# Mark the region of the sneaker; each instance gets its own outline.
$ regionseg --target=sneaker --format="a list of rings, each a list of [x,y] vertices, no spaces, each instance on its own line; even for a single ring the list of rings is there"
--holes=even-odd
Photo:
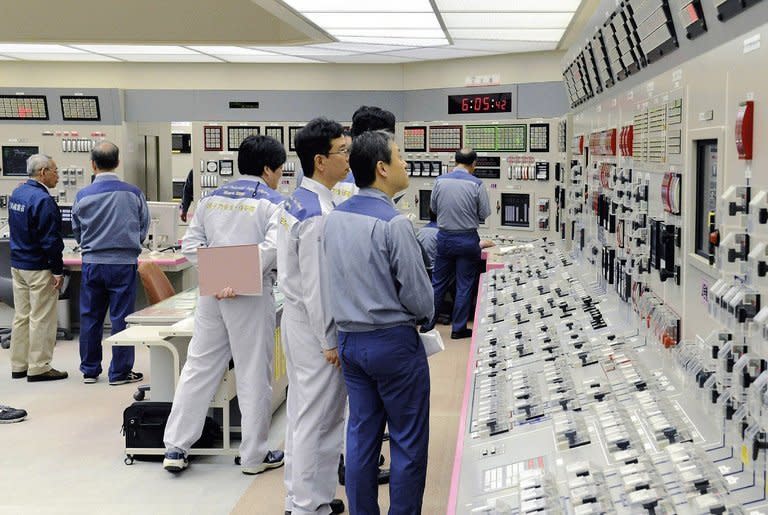
[[[83,383],[86,384],[93,384],[97,382],[98,378],[98,376],[85,376],[84,374],[83,379]]]
[[[25,370],[26,371],[14,372],[12,371],[11,377],[13,378],[11,379],[19,379],[27,377],[27,371]]]
[[[284,463],[284,451],[274,450],[276,451],[269,451],[262,464],[252,467],[242,467],[242,473],[249,475],[255,475],[260,474],[267,470],[282,467]]]
[[[137,382],[141,381],[144,377],[142,373],[135,372],[131,370],[127,375],[120,379],[110,380],[109,383],[111,385],[119,385]]]
[[[472,330],[468,328],[464,328],[460,330],[452,332],[451,335],[451,339],[462,339],[467,338],[472,336]]]
[[[11,406],[0,405],[0,424],[8,423],[12,423],[19,422],[27,418],[27,413],[25,410],[12,408]]]
[[[56,370],[52,368],[48,371],[44,373],[35,375],[27,375],[27,381],[30,382],[49,381],[65,379],[68,377],[68,373],[66,372]]]
[[[164,469],[172,473],[178,473],[187,468],[188,464],[187,456],[183,452],[173,451],[169,451],[164,454],[163,467]]]

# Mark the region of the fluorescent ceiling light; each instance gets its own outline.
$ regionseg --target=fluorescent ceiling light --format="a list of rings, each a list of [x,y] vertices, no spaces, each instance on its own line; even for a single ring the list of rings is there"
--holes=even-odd
[[[317,63],[318,61],[306,58],[288,55],[268,54],[262,55],[254,55],[250,56],[244,55],[218,55],[216,56],[232,63]]]
[[[509,29],[564,28],[569,24],[572,18],[572,13],[488,13],[467,12],[459,14],[447,13],[443,14],[443,19],[449,31],[455,28],[469,29],[474,28],[492,29],[497,28]]]
[[[395,50],[400,50],[403,48],[398,45],[351,43],[335,42],[337,43],[327,43],[314,45],[310,48],[320,48],[345,51],[356,53],[377,53]]]
[[[110,55],[129,62],[162,62],[166,63],[183,62],[195,62],[202,63],[207,62],[214,63],[223,61],[214,57],[198,53],[182,54],[172,55],[174,54],[120,54],[114,53]]]
[[[454,11],[459,12],[536,12],[573,12],[577,10],[582,0],[470,0],[436,0],[436,4],[440,12],[443,13]]]
[[[189,49],[181,46],[165,45],[72,45],[76,48],[91,52],[103,54],[114,55],[122,54],[125,55],[139,55],[143,54],[160,55],[198,55],[195,51]]]
[[[491,53],[507,53],[540,50],[548,50],[556,47],[558,42],[554,41],[525,41],[503,40],[489,39],[491,40],[463,39],[454,39],[453,44],[454,48],[472,50],[483,51]]]
[[[372,64],[393,64],[413,62],[415,59],[398,56],[393,56],[382,54],[360,54],[356,55],[328,57],[326,61],[336,63],[358,63],[363,64],[367,63]]]
[[[223,46],[225,45],[218,46],[211,45],[207,46],[188,46],[190,49],[207,54],[214,55],[274,55],[274,53],[252,48],[235,46]]]
[[[550,41],[559,42],[566,29],[460,29],[451,29],[450,32],[454,39],[501,40],[534,41]]]
[[[428,0],[387,0],[385,4],[378,2],[362,0],[355,1],[345,0],[282,0],[295,10],[303,13],[318,12],[379,12],[383,11],[392,12],[434,12]]]
[[[442,29],[353,29],[334,29],[331,34],[337,38],[344,37],[377,37],[400,38],[438,38],[445,39],[445,35]]]
[[[439,46],[448,44],[447,38],[397,38],[375,37],[338,37],[339,40],[343,42],[380,44],[385,45],[398,45],[406,47],[412,47],[416,46],[423,47]]]
[[[0,53],[9,54],[39,54],[43,53],[50,54],[80,54],[85,53],[79,50],[62,45],[44,44],[0,44]]]
[[[356,53],[355,51],[337,49],[323,48],[312,46],[265,46],[263,47],[252,47],[258,50],[294,56],[319,56],[348,55]]]
[[[421,60],[429,60],[448,59],[466,57],[473,57],[487,54],[485,52],[472,50],[460,49],[453,47],[434,47],[430,48],[424,48],[412,49],[390,52],[382,55],[394,55],[404,57],[408,57]]]
[[[375,29],[390,28],[412,28],[441,29],[440,25],[434,13],[416,13],[378,12],[376,13],[305,13],[307,18],[327,32],[333,32],[333,29],[352,29],[371,28]]]
[[[111,57],[83,52],[75,53],[44,53],[20,53],[16,54],[12,53],[7,53],[6,55],[29,61],[68,61],[72,62],[77,61],[86,61],[90,62],[105,61],[117,61],[117,59]]]

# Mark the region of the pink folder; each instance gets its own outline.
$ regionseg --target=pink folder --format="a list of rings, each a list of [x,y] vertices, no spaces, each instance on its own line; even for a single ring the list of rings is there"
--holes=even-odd
[[[197,252],[199,289],[201,296],[213,296],[226,287],[232,287],[237,295],[262,295],[262,280],[259,245],[254,244],[217,247],[199,248]]]

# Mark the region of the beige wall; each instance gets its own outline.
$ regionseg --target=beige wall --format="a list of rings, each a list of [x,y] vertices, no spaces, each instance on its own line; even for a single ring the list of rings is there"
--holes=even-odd
[[[464,86],[466,75],[499,74],[504,84],[561,80],[560,62],[563,54],[558,51],[415,63],[383,65],[361,64],[265,64],[121,63],[0,62],[0,87],[78,87],[132,89],[235,89],[249,90],[270,89],[295,90],[383,90],[426,89]]]

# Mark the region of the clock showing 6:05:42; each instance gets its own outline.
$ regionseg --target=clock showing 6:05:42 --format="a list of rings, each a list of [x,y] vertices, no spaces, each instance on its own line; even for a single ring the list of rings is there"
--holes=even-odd
[[[448,95],[448,114],[498,113],[507,112],[511,112],[511,92],[503,92],[501,93],[471,94],[459,95]]]

